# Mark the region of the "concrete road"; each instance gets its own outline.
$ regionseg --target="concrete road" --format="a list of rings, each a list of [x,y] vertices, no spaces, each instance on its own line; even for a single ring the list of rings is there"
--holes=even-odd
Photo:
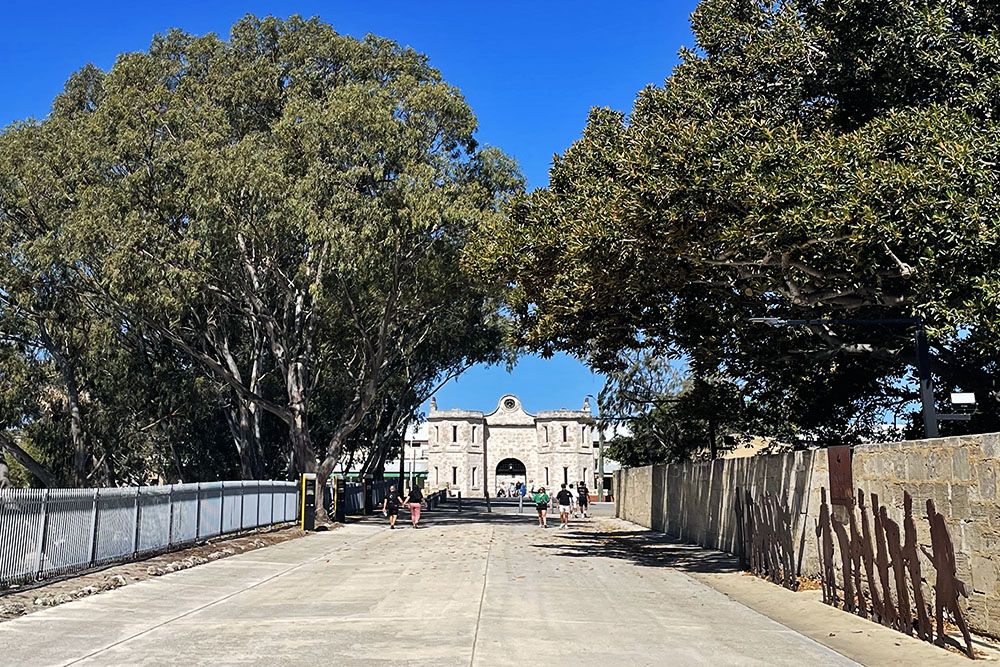
[[[441,510],[428,514],[425,528],[388,530],[382,522],[367,521],[139,583],[0,624],[0,665],[269,665],[314,664],[345,665],[573,665],[847,665],[856,664],[713,590],[682,572],[619,550],[604,535],[628,525],[602,517],[575,523],[569,531],[536,528],[529,514],[478,515]]]

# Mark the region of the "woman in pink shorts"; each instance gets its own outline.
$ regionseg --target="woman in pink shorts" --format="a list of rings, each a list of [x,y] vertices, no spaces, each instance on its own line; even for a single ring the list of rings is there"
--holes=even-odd
[[[421,489],[417,486],[413,486],[409,492],[407,500],[411,515],[411,522],[414,528],[417,528],[420,520],[421,508],[425,502]]]

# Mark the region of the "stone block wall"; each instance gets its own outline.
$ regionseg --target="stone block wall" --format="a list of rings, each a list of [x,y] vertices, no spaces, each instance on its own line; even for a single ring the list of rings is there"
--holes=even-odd
[[[996,482],[1000,472],[1000,433],[858,446],[853,449],[852,468],[854,487],[876,495],[898,522],[903,516],[903,491],[908,491],[913,498],[919,544],[930,545],[929,531],[924,517],[926,499],[931,498],[945,517],[955,546],[959,578],[969,586],[971,597],[963,603],[971,627],[978,632],[1000,637],[1000,504]],[[779,455],[644,467],[618,471],[615,476],[616,510],[619,517],[690,542],[730,552],[736,547],[734,498],[737,487],[748,489],[756,499],[766,493],[786,498],[793,515],[793,535],[800,574],[813,576],[818,573],[816,526],[822,488],[829,488],[829,473],[825,449]],[[927,562],[922,564],[925,578],[932,577],[932,566]]]

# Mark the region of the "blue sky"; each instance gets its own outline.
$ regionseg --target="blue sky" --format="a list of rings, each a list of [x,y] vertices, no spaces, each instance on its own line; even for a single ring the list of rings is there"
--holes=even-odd
[[[598,105],[628,111],[637,92],[647,84],[660,84],[677,61],[678,48],[692,43],[688,21],[696,0],[633,0],[618,4],[603,0],[513,0],[490,2],[472,0],[286,1],[116,2],[77,2],[7,3],[4,10],[5,38],[0,43],[0,74],[4,93],[0,107],[0,127],[26,117],[44,117],[69,74],[88,62],[107,69],[120,52],[146,49],[153,34],[174,26],[195,33],[228,34],[228,27],[244,14],[320,16],[342,33],[358,36],[375,32],[426,53],[449,82],[461,88],[480,120],[479,142],[499,146],[518,160],[531,188],[545,187],[551,158],[579,136],[590,108]],[[548,360],[524,358],[510,375],[504,368],[475,368],[439,392],[440,406],[490,410],[501,393],[516,392],[529,410],[579,406],[585,393],[596,394],[603,382],[574,359],[561,356]]]

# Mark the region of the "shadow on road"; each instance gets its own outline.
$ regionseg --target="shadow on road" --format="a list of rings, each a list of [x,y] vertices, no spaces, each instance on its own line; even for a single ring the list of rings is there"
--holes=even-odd
[[[727,573],[739,571],[737,559],[728,554],[707,550],[695,545],[686,544],[662,534],[642,530],[607,532],[574,531],[557,533],[563,539],[558,543],[537,543],[532,546],[566,557],[599,557],[621,559],[644,567],[668,567],[687,572],[706,573]]]
[[[610,558],[624,560],[646,567],[666,567],[694,573],[727,573],[740,571],[736,558],[727,554],[684,543],[663,534],[639,529],[634,530],[601,531],[596,529],[600,517],[590,519],[588,524],[595,530],[581,530],[577,522],[568,531],[558,530],[558,517],[549,517],[550,528],[544,534],[558,538],[556,542],[533,541],[530,546],[562,557],[575,558]],[[486,523],[497,525],[519,525],[533,527],[537,521],[534,511],[519,514],[509,508],[499,508],[490,514],[477,507],[458,512],[455,506],[447,506],[424,512],[421,518],[421,526],[426,528]],[[411,531],[408,513],[400,512],[397,526]],[[385,518],[378,514],[362,519],[366,522],[386,522]]]

